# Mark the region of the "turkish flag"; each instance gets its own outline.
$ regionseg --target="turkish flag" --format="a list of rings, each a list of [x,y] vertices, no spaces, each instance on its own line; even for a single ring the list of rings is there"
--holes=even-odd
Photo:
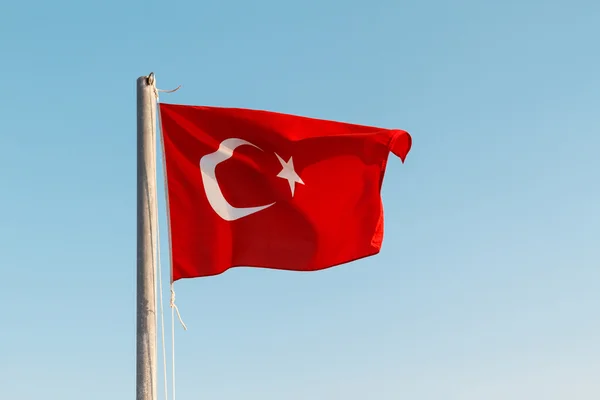
[[[379,253],[383,238],[383,209],[380,192],[390,150],[404,161],[411,146],[411,137],[406,131],[371,127],[256,110],[166,104],[162,103],[160,109],[168,200],[172,264],[172,280],[216,275],[236,266],[260,267],[296,271],[315,271]]]

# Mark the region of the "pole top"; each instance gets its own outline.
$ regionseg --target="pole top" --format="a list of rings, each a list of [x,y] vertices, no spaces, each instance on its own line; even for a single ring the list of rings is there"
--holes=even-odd
[[[154,86],[155,82],[155,75],[153,71],[149,74],[144,76],[139,76],[137,80],[138,85],[147,86]]]

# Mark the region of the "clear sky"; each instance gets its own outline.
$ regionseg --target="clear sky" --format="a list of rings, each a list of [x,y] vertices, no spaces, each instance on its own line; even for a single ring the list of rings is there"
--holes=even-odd
[[[136,145],[135,84],[137,77],[155,71],[160,89],[184,85],[178,93],[160,97],[165,102],[256,108],[407,130],[413,135],[413,148],[405,164],[392,157],[384,181],[386,232],[382,252],[378,256],[322,272],[304,273],[238,268],[216,277],[176,282],[177,301],[189,331],[177,327],[177,398],[223,400],[366,400],[461,400],[600,399],[600,117],[600,3],[596,1],[511,0],[401,1],[314,0],[298,1],[114,1],[4,1],[0,13],[0,184],[0,321],[0,386],[3,399],[132,399],[135,395]],[[161,224],[166,238],[163,192],[160,186]],[[163,239],[163,264],[168,265],[168,247]]]

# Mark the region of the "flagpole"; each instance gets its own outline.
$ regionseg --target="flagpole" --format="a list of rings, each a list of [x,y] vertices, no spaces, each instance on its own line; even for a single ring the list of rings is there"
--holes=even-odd
[[[156,184],[155,113],[156,101],[154,89],[154,74],[137,78],[137,301],[136,350],[136,400],[156,400],[157,396],[156,385],[156,303],[155,274],[154,270],[157,226],[156,203]]]

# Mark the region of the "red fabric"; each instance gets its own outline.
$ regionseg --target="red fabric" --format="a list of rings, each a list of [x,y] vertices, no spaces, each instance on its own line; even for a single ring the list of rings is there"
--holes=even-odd
[[[269,112],[240,109],[160,104],[160,110],[166,167],[172,259],[172,280],[215,275],[237,266],[261,267],[286,270],[307,271],[319,270],[376,254],[380,251],[383,238],[383,210],[380,193],[388,156],[391,151],[404,160],[411,147],[411,137],[406,131],[377,128]],[[255,207],[275,203],[265,209],[235,220],[221,218],[211,205],[205,187],[214,194],[214,180],[203,180],[200,158],[217,151],[221,143],[228,138],[242,139],[253,144],[236,147],[231,158],[216,165],[213,172],[223,197],[233,207]],[[293,168],[304,184],[296,182],[293,197],[289,181],[277,176],[283,168],[278,156],[287,163],[293,157]],[[202,166],[210,176],[210,161]]]

